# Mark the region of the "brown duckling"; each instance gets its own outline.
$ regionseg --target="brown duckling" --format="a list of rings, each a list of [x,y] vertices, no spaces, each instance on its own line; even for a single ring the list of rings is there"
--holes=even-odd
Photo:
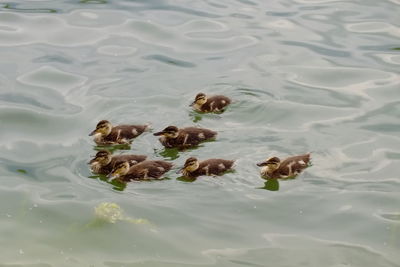
[[[102,151],[97,152],[94,158],[89,162],[92,172],[96,174],[103,174],[108,175],[113,169],[116,163],[116,162],[123,161],[128,161],[131,167],[132,166],[143,161],[148,157],[144,155],[112,155],[110,151],[104,150],[100,150]]]
[[[160,179],[162,175],[169,171],[172,168],[173,164],[169,162],[158,160],[146,160],[136,164],[132,166],[130,166],[128,161],[124,160],[126,161],[121,161],[116,163],[114,168],[108,176],[112,178],[116,178],[120,179],[124,181],[137,180],[145,180]]]
[[[231,99],[225,96],[221,95],[217,95],[208,97],[203,93],[198,93],[200,94],[197,94],[194,101],[190,106],[194,106],[193,107],[196,111],[203,112],[221,112],[231,103]]]
[[[269,158],[265,161],[257,164],[257,166],[262,167],[261,171],[261,175],[263,179],[284,178],[293,178],[300,174],[303,170],[309,166],[310,162],[310,153],[307,154],[289,157],[282,161],[277,157],[273,157]]]
[[[233,160],[217,159],[210,159],[199,162],[197,158],[191,157],[186,160],[183,168],[177,172],[180,172],[186,177],[194,178],[199,176],[208,175],[221,175],[225,172],[232,169],[234,162]]]
[[[154,133],[155,136],[161,136],[158,141],[167,148],[172,148],[176,147],[181,149],[195,146],[204,141],[206,141],[216,137],[217,133],[214,131],[205,128],[189,127],[179,129],[175,126],[168,126],[163,130],[159,132]]]
[[[105,120],[101,120],[97,125],[95,130],[94,130],[88,135],[90,136],[94,135],[94,140],[97,145],[103,145],[124,144],[130,144],[132,139],[138,136],[148,129],[149,125],[123,125],[113,126],[109,121]]]

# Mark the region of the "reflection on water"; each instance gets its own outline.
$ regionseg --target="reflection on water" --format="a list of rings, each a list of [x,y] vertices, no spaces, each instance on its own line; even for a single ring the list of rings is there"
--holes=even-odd
[[[23,169],[17,169],[16,171],[23,174],[27,174],[27,171]]]
[[[196,178],[195,177],[191,177],[182,176],[175,178],[179,181],[192,183],[190,182],[192,182],[196,181]]]
[[[207,143],[213,142],[216,140],[214,139],[211,139],[204,141],[198,145],[193,147],[178,149],[180,148],[168,148],[158,149],[154,149],[154,153],[168,160],[174,160],[178,158],[179,158],[179,154],[185,152],[186,154],[188,153],[192,153],[198,150],[203,149],[207,146]]]
[[[116,178],[114,179],[110,179],[105,175],[94,175],[87,177],[93,179],[97,179],[103,182],[105,182],[111,185],[113,190],[122,191],[126,188],[127,184],[127,182],[126,182],[121,179]]]
[[[111,152],[112,153],[113,153],[120,150],[129,150],[131,149],[131,145],[134,145],[132,144],[119,144],[115,145],[111,145],[99,146],[98,145],[93,148],[96,151],[106,150]]]
[[[264,184],[264,186],[259,188],[259,189],[263,189],[271,191],[278,191],[279,189],[279,183],[278,179],[271,179],[267,180]]]
[[[105,4],[109,2],[106,0],[80,0],[80,3],[87,4]]]
[[[166,159],[170,160],[174,160],[178,158],[179,156],[179,149],[175,148],[165,148],[160,150],[158,149],[154,149],[154,151],[156,154],[161,156]]]
[[[0,8],[0,12],[2,9],[9,10],[16,12],[36,13],[57,13],[58,11],[57,9],[49,8],[19,8],[17,3],[6,3]]]
[[[222,119],[220,114],[221,114],[227,111],[225,110],[221,112],[205,113],[200,112],[196,111],[191,111],[189,114],[189,116],[194,124],[195,123],[202,121],[204,119],[210,119],[217,120]]]

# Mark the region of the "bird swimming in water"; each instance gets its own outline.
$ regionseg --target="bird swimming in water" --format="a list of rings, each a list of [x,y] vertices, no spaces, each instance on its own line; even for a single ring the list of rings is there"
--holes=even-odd
[[[152,180],[159,179],[167,172],[172,168],[173,164],[169,162],[158,160],[146,160],[131,166],[128,161],[121,161],[117,163],[112,171],[109,175],[110,178],[117,178],[124,181],[137,180]]]
[[[281,161],[278,157],[272,157],[262,162],[257,164],[257,166],[261,167],[261,174],[262,178],[266,179],[283,178],[283,179],[288,178],[293,178],[300,174],[303,170],[309,166],[310,162],[310,153],[301,155],[289,157]]]
[[[227,171],[232,170],[232,167],[235,161],[231,160],[219,159],[210,159],[202,161],[198,161],[198,159],[194,157],[189,157],[185,162],[184,167],[177,172],[182,172],[183,176],[191,178],[195,178],[199,176],[210,175],[220,175]]]
[[[221,95],[209,96],[208,98],[204,93],[201,93],[197,94],[194,101],[190,106],[194,106],[193,107],[196,111],[203,112],[221,112],[231,103],[231,99],[225,96]]]
[[[88,135],[90,136],[94,135],[94,140],[97,145],[105,145],[126,144],[130,144],[133,138],[137,137],[149,128],[149,125],[123,125],[113,126],[109,121],[105,120],[101,120],[97,125],[95,130],[94,130]]]
[[[121,155],[112,155],[110,151],[104,150],[100,150],[102,151],[97,152],[94,158],[89,162],[92,172],[96,174],[101,174],[108,175],[113,169],[116,163],[120,161],[127,161],[130,165],[131,166],[143,161],[148,157],[144,155],[135,155],[131,154]]]
[[[208,129],[203,128],[191,127],[182,128],[180,129],[175,126],[168,126],[163,130],[159,132],[154,133],[155,136],[161,136],[158,141],[167,148],[177,148],[182,149],[196,146],[200,143],[215,138],[217,134],[216,132]]]

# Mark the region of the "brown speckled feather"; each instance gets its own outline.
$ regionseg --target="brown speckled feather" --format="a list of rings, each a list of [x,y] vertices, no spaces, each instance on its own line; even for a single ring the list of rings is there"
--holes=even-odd
[[[129,166],[134,166],[133,165],[143,161],[148,157],[144,155],[113,155],[110,163],[104,166],[100,167],[100,169],[95,173],[100,174],[104,174],[106,175],[110,173],[113,169],[116,163],[120,161],[129,161],[127,162],[131,165]]]
[[[280,164],[279,168],[274,171],[271,175],[271,178],[279,178],[291,176],[295,176],[302,172],[305,168],[307,168],[310,161],[310,154],[303,154],[305,155],[301,155],[289,157],[283,160]]]
[[[199,162],[199,168],[189,174],[189,177],[196,177],[206,175],[220,175],[227,171],[231,169],[234,163],[234,161],[232,160],[218,159],[210,159]]]
[[[160,141],[165,147],[170,148],[175,148],[173,147],[181,148],[185,148],[195,146],[204,141],[214,138],[217,134],[216,132],[208,129],[192,127],[188,127],[179,130],[179,134],[177,138],[170,138],[164,137],[164,136],[159,139]]]
[[[123,176],[120,178],[126,181],[133,180],[141,180],[160,179],[163,174],[167,172],[172,168],[173,164],[169,162],[156,160],[155,161],[151,160],[147,160],[142,162],[141,162],[131,167],[130,168],[127,174]]]
[[[125,144],[129,143],[130,140],[138,136],[144,132],[147,129],[148,125],[121,125],[113,127],[110,134],[102,138],[102,140],[95,143],[102,145],[103,144],[111,144],[115,143],[120,144]]]
[[[207,97],[207,102],[201,106],[201,110],[202,112],[221,111],[228,105],[231,103],[230,97],[229,99],[228,97],[221,95],[216,95],[208,98]]]

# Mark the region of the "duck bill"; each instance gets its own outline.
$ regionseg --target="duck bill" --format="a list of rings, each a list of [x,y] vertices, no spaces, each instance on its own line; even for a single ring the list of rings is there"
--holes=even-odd
[[[87,164],[91,164],[95,162],[97,160],[93,159],[88,162],[87,163]]]
[[[92,136],[97,133],[96,131],[98,129],[93,130],[89,135],[90,136]]]
[[[193,102],[188,106],[193,106],[195,104],[195,100],[194,102]]]
[[[262,162],[255,164],[260,167],[266,166],[268,164],[265,162]]]
[[[185,167],[181,168],[177,171],[176,170],[176,174],[180,174],[184,169],[184,168]]]
[[[163,131],[159,131],[161,132],[157,132],[152,135],[156,136],[160,136],[164,134],[166,132]]]

